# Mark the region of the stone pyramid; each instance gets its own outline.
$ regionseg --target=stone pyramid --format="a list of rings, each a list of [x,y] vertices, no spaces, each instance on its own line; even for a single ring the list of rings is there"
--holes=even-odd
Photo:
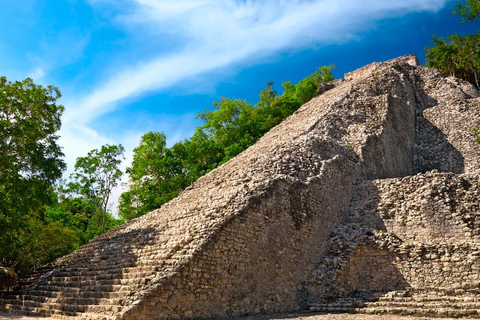
[[[461,80],[445,77],[437,71],[419,65],[415,56],[405,56],[382,63],[375,63],[345,75],[345,79],[335,81],[329,89],[306,104],[244,152],[200,179],[175,199],[149,214],[131,221],[93,240],[72,253],[40,269],[14,291],[3,293],[0,308],[4,312],[78,319],[160,319],[207,318],[308,309],[312,310],[480,317],[480,242],[479,183],[480,151],[471,128],[480,126],[480,95],[473,86]]]

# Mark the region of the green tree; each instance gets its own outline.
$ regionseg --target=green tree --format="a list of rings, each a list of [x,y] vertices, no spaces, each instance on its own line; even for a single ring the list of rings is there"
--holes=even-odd
[[[458,47],[456,46],[450,41],[445,40],[443,37],[435,37],[432,41],[433,47],[426,47],[427,55],[426,59],[428,66],[438,69],[441,72],[449,76],[455,77],[458,71],[457,66],[455,62],[458,51]]]
[[[310,100],[317,94],[319,86],[325,83],[331,82],[334,78],[331,73],[334,65],[321,67],[309,76],[303,79],[297,84],[292,84],[291,81],[282,83],[283,89],[282,95],[278,96],[276,92],[272,90],[273,82],[269,82],[264,90],[260,94],[260,100],[255,107],[255,112],[256,122],[261,123],[261,135],[262,135],[278,124],[295,111],[302,105]]]
[[[215,109],[213,112],[207,111],[198,115],[205,123],[202,127],[223,151],[224,156],[220,163],[224,163],[244,150],[254,143],[260,136],[260,123],[256,122],[253,115],[254,107],[250,104],[243,100],[238,99],[232,100],[228,98],[221,98],[220,102],[213,103]]]
[[[16,270],[23,274],[28,273],[32,267],[38,267],[54,260],[59,257],[69,253],[78,247],[81,243],[75,231],[67,227],[56,221],[41,221],[32,217],[28,223],[28,228],[26,228],[22,238],[22,249],[20,253],[17,257],[17,261]]]
[[[194,182],[200,177],[204,175],[220,165],[223,161],[225,157],[225,149],[220,145],[207,133],[203,127],[198,127],[193,135],[190,139],[186,139],[184,142],[175,144],[174,147],[178,150],[177,152],[181,158],[184,166],[187,186]]]
[[[54,205],[47,207],[46,216],[49,222],[55,223],[74,231],[78,240],[78,245],[84,244],[89,240],[93,238],[87,231],[90,225],[95,223],[95,217],[99,215],[99,211],[96,205],[81,197],[70,198],[66,197],[62,197],[61,201],[60,201]]]
[[[140,144],[134,151],[132,165],[125,170],[129,174],[130,182],[130,187],[129,191],[122,194],[120,199],[119,212],[120,216],[127,220],[137,217],[159,207],[166,202],[178,195],[178,193],[186,187],[184,170],[180,155],[182,151],[180,144],[172,148],[166,148],[166,137],[163,133],[153,132],[149,132],[142,136]]]
[[[31,265],[26,263],[22,266],[21,255],[26,253],[29,243],[35,242],[34,226],[44,220],[44,207],[55,202],[53,187],[56,180],[60,178],[65,166],[61,149],[57,143],[58,137],[57,133],[61,125],[60,117],[64,109],[62,105],[57,105],[56,101],[61,95],[57,88],[52,86],[44,87],[34,84],[32,80],[28,78],[23,81],[10,82],[4,77],[0,77],[0,265],[11,266],[22,269],[28,269]]]
[[[260,100],[254,107],[244,100],[223,98],[218,102],[213,103],[215,110],[198,114],[205,123],[201,128],[217,145],[222,150],[223,158],[218,164],[224,163],[255,143],[259,138],[294,112],[302,105],[317,95],[319,86],[323,83],[327,83],[335,79],[331,74],[332,67],[323,66],[297,84],[286,82],[282,83],[284,91],[279,97],[272,88],[273,82],[269,82],[264,90],[259,94]]]
[[[453,12],[454,15],[459,15],[463,16],[462,21],[462,22],[466,22],[477,21],[480,17],[480,1],[478,0],[467,0],[463,6],[459,1],[458,1],[456,6]]]
[[[447,75],[461,78],[472,83],[478,88],[480,88],[480,82],[479,78],[480,72],[480,31],[475,34],[469,34],[462,36],[455,34],[448,36],[447,39],[440,37],[434,37],[432,42],[433,46],[424,48],[427,53],[426,60],[428,66],[436,68],[443,73]],[[467,0],[464,6],[458,3],[452,14],[463,16],[462,22],[471,21],[478,21],[480,13],[480,0]]]
[[[78,194],[96,206],[100,213],[99,226],[104,229],[108,226],[106,223],[109,217],[108,211],[108,207],[112,190],[116,187],[123,174],[119,167],[124,157],[124,149],[122,145],[107,145],[101,146],[100,150],[96,149],[90,151],[86,157],[80,157],[76,160],[74,172],[70,177],[72,181],[68,185],[69,191]]]
[[[478,88],[480,88],[479,76],[480,70],[480,32],[475,34],[469,34],[464,37],[461,37],[457,35],[452,36],[453,42],[458,49],[457,55],[455,57],[455,62],[457,66],[461,73],[461,77],[466,80],[474,84]]]

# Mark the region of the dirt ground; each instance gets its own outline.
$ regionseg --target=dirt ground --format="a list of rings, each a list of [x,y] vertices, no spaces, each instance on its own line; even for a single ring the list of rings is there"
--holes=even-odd
[[[289,314],[265,315],[249,316],[245,317],[229,318],[222,318],[217,320],[230,320],[228,319],[237,320],[421,320],[430,319],[432,318],[410,317],[406,317],[390,315],[384,315],[380,316],[374,315],[340,314],[311,313],[287,313]],[[0,313],[0,320],[49,320],[54,318],[34,317],[20,316],[3,314]],[[455,320],[451,318],[436,318],[436,320]]]
[[[301,320],[367,320],[421,320],[430,319],[432,318],[414,317],[409,317],[390,315],[372,315],[350,314],[341,313],[339,314],[317,313],[291,313],[287,314],[270,315],[260,316],[251,316],[245,317],[235,318],[235,320]],[[454,320],[451,318],[436,318],[436,320]],[[226,318],[221,320],[227,320]]]

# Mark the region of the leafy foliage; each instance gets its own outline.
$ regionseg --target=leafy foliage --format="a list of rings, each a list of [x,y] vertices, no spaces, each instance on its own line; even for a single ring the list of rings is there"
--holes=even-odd
[[[31,267],[40,266],[68,253],[74,250],[80,243],[75,231],[65,226],[58,222],[52,221],[42,221],[33,218],[29,221],[28,226],[22,235],[21,252],[17,257],[17,270],[21,273],[27,273]]]
[[[187,186],[184,180],[183,170],[181,156],[184,152],[183,145],[178,144],[171,148],[166,148],[166,136],[162,133],[150,132],[142,136],[140,144],[134,151],[134,156],[132,164],[127,170],[131,180],[130,191],[122,194],[120,201],[120,215],[127,220],[143,214],[160,206],[164,203],[178,195],[181,190]]]
[[[58,89],[52,86],[44,87],[34,84],[32,80],[27,78],[23,81],[10,82],[4,77],[0,77],[0,265],[14,267],[18,270],[25,270],[31,267],[36,263],[35,259],[29,259],[24,256],[30,248],[40,242],[43,236],[33,231],[40,225],[45,226],[45,230],[53,228],[45,219],[45,206],[55,202],[55,198],[53,186],[56,180],[60,178],[65,166],[61,149],[57,144],[58,137],[56,133],[60,128],[61,124],[60,117],[64,109],[61,105],[56,105],[56,101],[60,96]],[[58,237],[63,233],[59,232]]]
[[[478,32],[475,34],[469,34],[463,37],[458,34],[454,34],[445,38],[439,37],[435,37],[432,42],[433,46],[425,48],[427,54],[426,59],[428,66],[436,68],[446,75],[461,78],[470,82],[480,89],[480,33]],[[478,20],[480,12],[480,0],[468,0],[465,6],[458,4],[453,14],[459,14],[464,16],[463,21],[474,21]]]
[[[120,201],[119,212],[120,216],[127,220],[143,215],[169,201],[200,177],[229,160],[255,143],[263,135],[315,96],[321,83],[326,83],[334,80],[331,71],[332,67],[321,67],[310,76],[295,84],[288,82],[283,83],[284,92],[280,96],[272,89],[273,83],[269,82],[264,90],[259,94],[260,100],[255,106],[243,100],[239,99],[222,98],[218,101],[213,103],[214,110],[201,113],[197,116],[204,121],[204,125],[197,128],[192,137],[167,148],[165,134],[156,132],[149,132],[142,137],[140,144],[134,151],[134,158],[131,166],[127,170],[130,176],[130,190],[122,194]]]
[[[103,213],[98,208],[95,204],[81,197],[69,198],[62,197],[63,199],[55,205],[51,206],[47,208],[47,216],[49,220],[69,229],[73,231],[76,235],[76,239],[73,245],[74,248],[86,243],[95,237],[115,227],[121,223],[121,221],[114,219],[108,211],[105,217],[105,225],[102,226]]]
[[[443,38],[434,38],[433,42],[434,46],[426,48],[427,52],[427,62],[430,67],[436,68],[447,75],[464,79],[474,84],[478,88],[480,88],[479,75],[480,77],[480,33],[469,34],[464,37],[457,34],[447,37],[448,41]]]
[[[122,145],[103,145],[100,150],[95,149],[89,152],[87,156],[77,158],[75,165],[75,171],[71,176],[72,182],[68,183],[69,191],[84,197],[88,201],[96,206],[101,215],[100,220],[100,226],[105,229],[108,214],[107,210],[111,194],[113,188],[117,186],[123,172],[118,168],[124,158],[124,149]]]
[[[466,22],[477,21],[480,17],[480,1],[476,0],[467,0],[463,6],[459,1],[458,1],[454,11],[453,12],[454,15],[459,15],[463,16],[462,21],[462,22]]]

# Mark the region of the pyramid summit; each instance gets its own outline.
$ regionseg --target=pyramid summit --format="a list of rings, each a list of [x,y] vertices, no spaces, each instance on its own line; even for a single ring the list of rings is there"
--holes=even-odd
[[[157,210],[133,220],[96,238],[72,253],[38,270],[13,291],[2,293],[0,311],[14,313],[81,319],[158,319],[207,318],[308,309],[312,310],[476,317],[480,317],[480,218],[478,203],[479,193],[480,148],[471,129],[480,126],[480,95],[472,85],[419,65],[416,56],[409,55],[381,63],[374,63],[347,74],[262,137],[255,145],[198,180],[177,197]]]

